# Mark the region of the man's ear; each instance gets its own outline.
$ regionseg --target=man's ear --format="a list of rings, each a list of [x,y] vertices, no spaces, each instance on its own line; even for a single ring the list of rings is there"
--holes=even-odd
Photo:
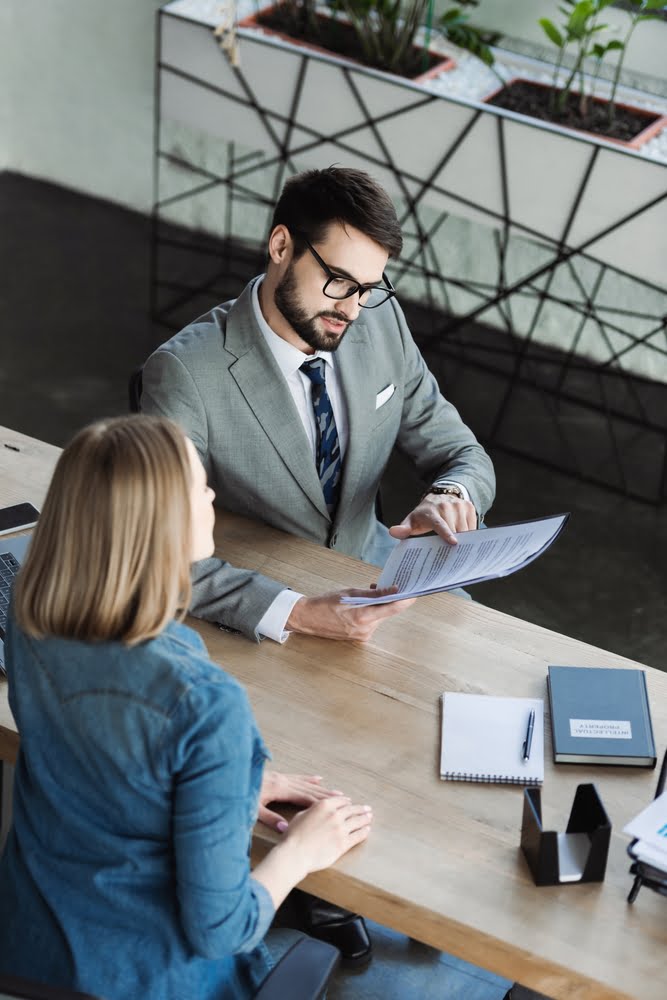
[[[268,253],[271,260],[278,265],[284,265],[290,261],[294,245],[290,232],[285,225],[279,223],[272,231],[269,238],[268,247]]]

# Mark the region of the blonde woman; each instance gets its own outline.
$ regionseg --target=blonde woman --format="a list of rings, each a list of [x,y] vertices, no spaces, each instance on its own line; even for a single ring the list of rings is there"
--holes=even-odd
[[[277,906],[303,876],[331,864],[370,833],[371,810],[321,788],[316,777],[261,775],[267,754],[242,687],[210,661],[200,637],[180,622],[190,597],[189,564],[213,553],[213,494],[192,443],[168,420],[141,416],[104,421],[82,430],[60,456],[27,559],[17,580],[5,644],[11,705],[22,738],[15,780],[14,821],[0,865],[0,971],[99,994],[107,1000],[201,1000],[251,997],[271,966],[264,939]],[[248,860],[249,839],[258,808],[273,798],[277,787],[285,800],[309,806],[291,821],[280,843],[251,873]]]

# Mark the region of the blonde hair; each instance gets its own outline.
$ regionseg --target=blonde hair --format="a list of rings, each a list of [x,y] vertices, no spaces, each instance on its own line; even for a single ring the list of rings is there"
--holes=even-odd
[[[192,538],[190,503],[191,471],[184,433],[168,419],[139,415],[100,421],[81,430],[60,455],[26,559],[17,577],[13,604],[16,620],[23,631],[34,637],[57,636],[95,642],[116,639],[130,646],[156,636],[176,615],[183,616],[191,598],[190,570]]]

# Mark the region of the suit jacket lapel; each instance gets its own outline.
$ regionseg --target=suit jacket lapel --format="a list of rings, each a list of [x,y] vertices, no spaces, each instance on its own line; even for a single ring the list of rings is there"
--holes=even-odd
[[[339,513],[348,509],[355,496],[367,456],[367,450],[374,409],[374,398],[369,386],[369,366],[370,362],[368,332],[365,322],[359,318],[347,334],[336,355],[338,373],[347,406],[348,416],[348,441],[344,463],[340,497],[338,507]]]
[[[251,285],[248,285],[228,315],[226,326],[225,349],[237,359],[230,364],[229,371],[264,432],[276,450],[298,486],[308,497],[318,511],[328,517],[328,512],[309,443],[288,387],[254,318]],[[259,477],[263,470],[256,470]]]

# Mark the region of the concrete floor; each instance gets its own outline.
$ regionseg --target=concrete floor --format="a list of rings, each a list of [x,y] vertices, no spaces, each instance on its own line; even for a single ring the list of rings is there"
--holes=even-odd
[[[127,377],[170,332],[149,321],[149,220],[141,215],[44,183],[6,173],[0,175],[0,266],[4,278],[0,289],[0,423],[62,446],[79,427],[98,417],[127,411]],[[664,669],[667,634],[664,602],[667,591],[667,512],[626,498],[492,448],[498,479],[498,498],[488,523],[498,523],[571,510],[570,524],[552,549],[533,565],[509,578],[474,587],[473,598],[490,606]],[[501,1000],[508,982],[377,927],[373,928],[376,958],[364,973],[341,975],[329,995],[338,1000],[361,996],[400,1000],[410,996]],[[402,517],[418,487],[398,459],[389,469],[383,495],[385,515],[390,519]],[[456,386],[466,385],[457,402],[466,420],[475,428],[476,406],[485,402],[477,393],[474,373],[456,371]],[[522,418],[533,434],[540,432],[533,412],[527,409]],[[604,665],[604,654],[591,650],[590,665]],[[190,317],[206,308],[192,305]],[[656,734],[661,745],[665,734]]]

